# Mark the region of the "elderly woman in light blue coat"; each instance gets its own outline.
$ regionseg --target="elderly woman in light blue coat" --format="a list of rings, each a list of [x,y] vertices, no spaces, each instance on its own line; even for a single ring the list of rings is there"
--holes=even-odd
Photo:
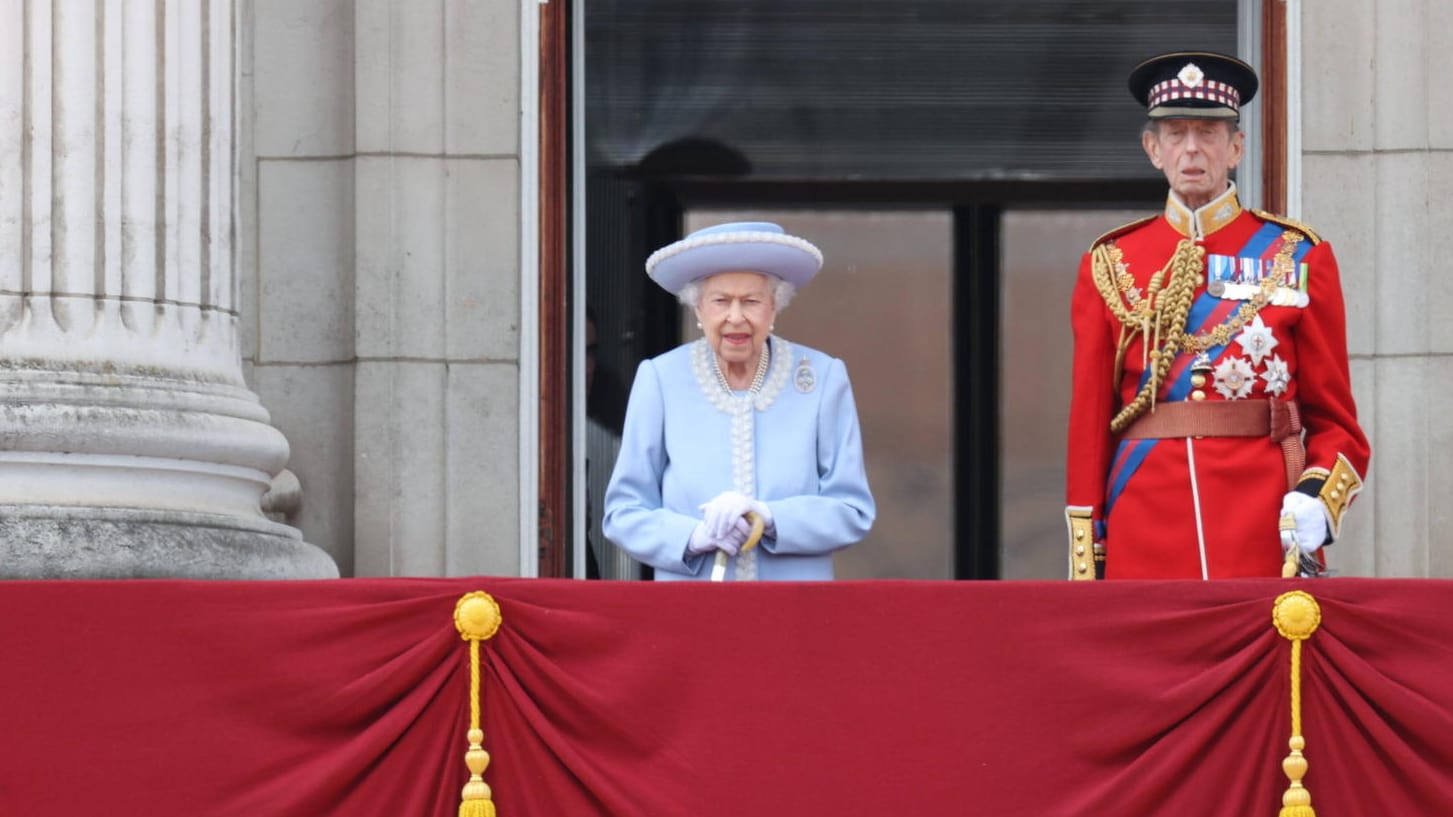
[[[824,580],[833,578],[832,553],[862,540],[874,521],[875,505],[865,476],[860,429],[847,369],[841,360],[771,334],[776,313],[821,269],[822,256],[816,247],[770,223],[727,223],[702,229],[652,254],[646,265],[648,276],[694,310],[704,336],[640,364],[630,395],[620,452],[605,498],[605,535],[637,559],[655,568],[656,580],[705,580],[719,554],[726,557],[725,578],[737,580]],[[748,510],[759,514],[766,528],[758,547],[742,550],[750,530]]]

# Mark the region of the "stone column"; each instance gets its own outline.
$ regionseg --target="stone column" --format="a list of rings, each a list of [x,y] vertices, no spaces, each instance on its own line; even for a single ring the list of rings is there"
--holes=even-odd
[[[241,377],[234,271],[233,1],[201,0],[173,3],[23,0],[0,5],[0,576],[35,578],[129,577],[314,578],[337,576],[335,564],[291,527],[268,520],[259,509],[262,496],[288,459],[288,444]]]

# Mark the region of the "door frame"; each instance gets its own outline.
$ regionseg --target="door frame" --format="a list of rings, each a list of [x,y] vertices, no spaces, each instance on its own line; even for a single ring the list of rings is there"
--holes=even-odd
[[[522,264],[527,273],[534,260],[536,275],[522,274],[522,308],[521,347],[521,576],[583,576],[583,536],[577,439],[583,426],[583,270],[570,259],[581,250],[584,229],[581,173],[571,172],[585,161],[577,143],[583,130],[578,100],[572,109],[571,87],[583,83],[583,48],[577,40],[583,2],[567,0],[522,0],[522,43],[527,54],[533,37],[538,64],[522,59]],[[866,182],[754,182],[684,179],[671,181],[669,190],[690,206],[781,205],[795,202],[902,206],[911,201],[955,208],[955,280],[967,259],[976,270],[997,254],[997,229],[992,246],[981,242],[985,218],[996,221],[1003,208],[1048,195],[1033,183],[985,182],[878,183]],[[1241,43],[1243,51],[1258,50],[1261,93],[1256,135],[1260,137],[1261,208],[1282,213],[1299,208],[1299,72],[1300,0],[1243,0],[1242,16],[1250,25]],[[1050,185],[1056,203],[1142,201],[1141,182],[1069,183]],[[955,339],[955,351],[983,368],[990,355],[997,356],[997,307],[993,311],[994,338],[977,331]],[[956,547],[956,573],[981,574],[999,569],[997,549],[991,556],[972,546]],[[978,408],[966,422],[956,410],[955,434],[980,436],[979,449],[995,438],[996,424]],[[964,541],[962,526],[992,525],[997,548],[998,506],[991,513],[983,506],[958,510],[956,539]],[[957,287],[975,314],[997,293],[997,277],[993,286]],[[997,485],[997,471],[991,484],[979,473],[954,475],[977,487],[974,501],[987,503],[988,484]],[[961,221],[979,225],[962,235]],[[529,111],[532,95],[538,100],[538,112]],[[537,230],[529,230],[530,215],[537,217]]]

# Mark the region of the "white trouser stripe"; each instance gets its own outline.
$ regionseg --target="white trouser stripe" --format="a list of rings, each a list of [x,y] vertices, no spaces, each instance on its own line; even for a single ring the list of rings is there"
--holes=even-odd
[[[1186,441],[1190,479],[1201,569],[1201,576],[1204,581],[1209,578],[1208,572],[1205,541],[1202,520],[1201,506],[1196,475],[1196,471],[1192,439],[1188,437]]]

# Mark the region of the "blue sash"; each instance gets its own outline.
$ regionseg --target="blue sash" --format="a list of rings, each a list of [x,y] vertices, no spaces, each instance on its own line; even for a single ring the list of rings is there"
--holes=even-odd
[[[1117,447],[1107,479],[1107,495],[1104,517],[1108,518],[1115,503],[1159,439],[1121,440]],[[1262,257],[1289,228],[1269,221],[1235,254],[1239,257]],[[1188,315],[1187,334],[1197,335],[1202,331],[1206,322],[1224,301],[1204,291],[1195,301]],[[1191,389],[1191,369],[1187,365],[1159,398],[1161,402],[1176,402],[1185,400]],[[1314,245],[1304,237],[1292,255],[1293,263],[1300,263]],[[1217,345],[1207,350],[1208,357],[1214,361],[1222,354],[1226,345]],[[1142,373],[1139,385],[1142,389],[1150,376],[1149,371]],[[1224,320],[1228,321],[1237,313],[1233,309]]]

